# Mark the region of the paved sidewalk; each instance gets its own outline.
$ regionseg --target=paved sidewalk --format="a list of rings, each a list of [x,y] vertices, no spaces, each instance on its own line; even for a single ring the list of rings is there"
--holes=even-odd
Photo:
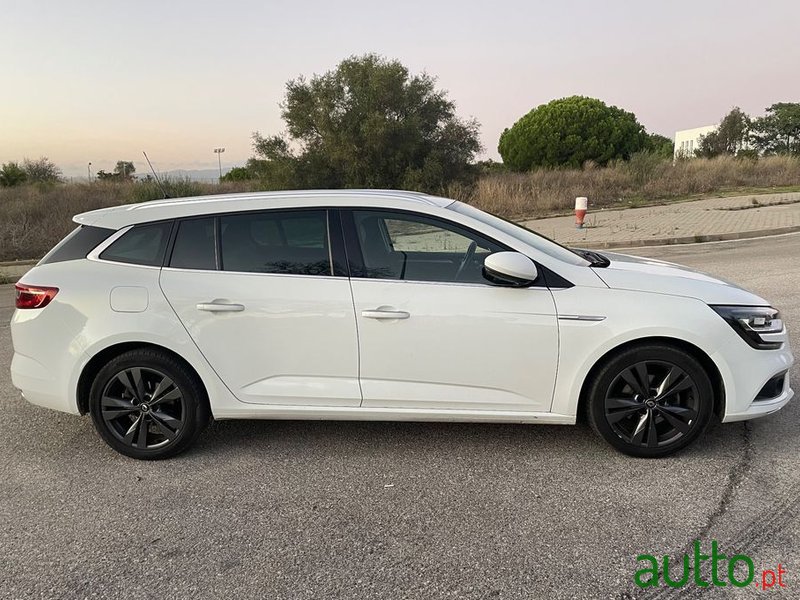
[[[800,192],[759,195],[752,195],[702,200],[648,207],[617,210],[592,210],[591,199],[584,229],[576,229],[574,216],[556,217],[524,221],[526,226],[561,243],[590,248],[632,247],[736,239],[800,231]]]

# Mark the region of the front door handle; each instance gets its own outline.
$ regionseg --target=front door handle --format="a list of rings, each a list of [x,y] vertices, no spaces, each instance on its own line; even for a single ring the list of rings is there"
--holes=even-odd
[[[403,311],[399,311],[384,307],[380,307],[372,310],[363,310],[361,313],[362,317],[367,318],[388,320],[403,319],[407,319],[410,317],[410,313]]]
[[[200,303],[195,306],[198,310],[210,312],[240,312],[245,309],[245,305],[234,303],[227,303],[214,301],[206,303]]]

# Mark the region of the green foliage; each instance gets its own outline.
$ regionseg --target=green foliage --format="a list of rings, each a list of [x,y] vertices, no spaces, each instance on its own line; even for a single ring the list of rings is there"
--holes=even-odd
[[[766,155],[775,154],[800,154],[800,103],[775,103],[766,109],[766,115],[755,120],[753,124],[753,145]]]
[[[10,162],[3,164],[0,170],[0,186],[5,187],[12,187],[23,184],[27,179],[27,175],[24,169],[16,162],[10,160]]]
[[[627,162],[622,162],[632,177],[633,182],[639,187],[643,187],[649,182],[662,174],[665,167],[672,164],[664,156],[650,150],[644,150],[633,154]],[[667,158],[672,159],[672,153]]]
[[[23,164],[23,168],[26,174],[27,181],[35,183],[55,183],[63,181],[62,172],[52,161],[45,157],[41,157],[35,160],[24,159]]]
[[[121,179],[131,179],[136,170],[133,162],[129,161],[117,161],[116,165],[114,169],[114,174],[116,175]]]
[[[735,155],[746,147],[752,122],[749,116],[738,107],[734,107],[721,121],[717,129],[700,138],[698,147],[695,151],[695,155],[699,157],[710,158],[724,154]]]
[[[479,176],[491,174],[496,174],[508,172],[508,168],[504,163],[492,160],[493,159],[485,159],[487,160],[480,161],[475,164],[475,167]]]
[[[117,161],[113,171],[109,173],[102,169],[97,172],[96,176],[98,180],[105,181],[132,181],[136,170],[132,161]]]
[[[455,113],[455,106],[444,91],[435,89],[435,79],[426,74],[413,75],[399,62],[371,54],[345,59],[333,70],[307,80],[302,77],[288,82],[282,115],[287,125],[287,137],[275,136],[264,137],[256,132],[253,137],[255,156],[247,166],[263,180],[266,186],[308,188],[403,188],[439,192],[450,182],[468,179],[472,173],[470,165],[480,148],[477,121],[459,119]]]
[[[551,101],[532,110],[501,135],[498,149],[506,165],[515,170],[522,171],[540,167],[580,167],[588,160],[603,166],[613,159],[627,159],[634,153],[647,147],[648,139],[643,127],[633,114],[613,106],[608,106],[600,100],[579,96],[574,96]]]
[[[248,181],[257,178],[254,172],[246,167],[234,167],[228,171],[225,175],[222,176],[221,181],[227,182]]]
[[[655,133],[650,133],[648,137],[646,148],[652,154],[663,159],[672,159],[674,154],[674,143],[671,138]]]

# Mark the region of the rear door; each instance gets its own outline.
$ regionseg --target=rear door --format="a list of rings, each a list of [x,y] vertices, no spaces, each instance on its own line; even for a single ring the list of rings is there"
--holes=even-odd
[[[299,209],[238,213],[179,221],[168,265],[161,272],[161,286],[168,300],[204,356],[233,393],[243,402],[279,405],[358,406],[362,402],[358,380],[358,343],[349,282],[337,257],[344,252],[331,247],[329,218],[338,218],[324,209]]]

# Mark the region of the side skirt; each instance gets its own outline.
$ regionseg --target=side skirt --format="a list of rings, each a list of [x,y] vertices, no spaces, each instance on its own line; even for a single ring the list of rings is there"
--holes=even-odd
[[[248,404],[241,407],[212,410],[215,419],[260,419],[382,421],[435,422],[475,422],[498,423],[531,423],[572,425],[576,423],[576,416],[542,412],[447,410],[393,409],[355,407],[339,407],[263,405]]]

